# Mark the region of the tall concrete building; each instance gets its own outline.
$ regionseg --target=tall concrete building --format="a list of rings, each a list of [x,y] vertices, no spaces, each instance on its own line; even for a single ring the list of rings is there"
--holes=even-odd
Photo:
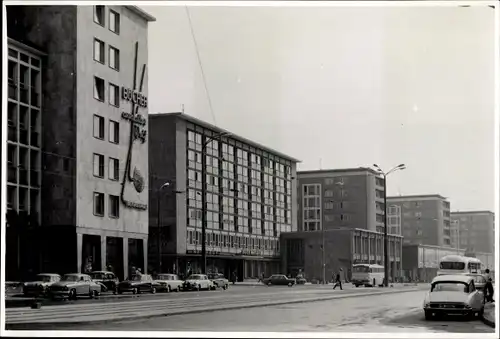
[[[298,231],[316,231],[324,229],[333,229],[341,227],[364,229],[383,233],[384,221],[384,185],[383,178],[379,177],[377,172],[368,168],[355,168],[351,169],[341,169],[306,171],[297,172],[298,188]]]
[[[236,271],[239,280],[279,272],[280,234],[297,230],[296,211],[296,159],[244,138],[227,132],[203,121],[182,113],[149,114],[149,126],[150,144],[149,150],[150,204],[150,257],[151,270],[159,266],[162,271],[183,273],[201,271],[202,217],[206,213],[207,270],[221,272],[227,276]],[[206,206],[202,205],[203,190],[202,181],[203,165],[206,173]]]
[[[460,248],[464,248],[469,252],[475,252],[494,253],[495,229],[495,217],[493,212],[489,211],[465,211],[461,212],[452,212],[451,215],[453,229],[456,230],[453,235],[452,240],[452,246],[457,248],[457,244],[460,243]]]
[[[422,195],[406,196],[388,197],[387,201],[388,207],[398,211],[401,219],[401,229],[404,240],[404,244],[415,244],[451,247],[452,232],[450,220],[450,204],[445,197],[437,194],[433,195]]]
[[[119,276],[124,277],[130,265],[146,269],[148,226],[148,186],[147,97],[148,23],[156,19],[135,6],[7,6],[8,64],[9,102],[8,179],[7,190],[8,194],[7,269],[8,279],[17,278],[41,271],[64,273],[100,269],[110,264]]]

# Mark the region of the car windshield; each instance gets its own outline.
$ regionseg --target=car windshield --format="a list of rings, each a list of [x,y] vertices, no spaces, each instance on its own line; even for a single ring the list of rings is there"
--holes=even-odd
[[[156,279],[159,280],[172,280],[170,275],[157,275]]]
[[[90,275],[92,279],[105,279],[105,274],[103,273],[91,273]]]
[[[63,279],[61,280],[68,281],[79,281],[80,279],[81,278],[77,275],[65,275]]]
[[[201,280],[203,279],[201,275],[190,275],[188,278],[188,280]]]
[[[443,291],[461,292],[468,293],[468,285],[464,283],[460,282],[439,282],[432,284],[431,291],[432,292],[445,292]]]
[[[141,275],[133,275],[131,279],[133,281],[141,281],[143,280]]]
[[[367,266],[357,266],[353,267],[353,272],[355,272],[368,273],[370,270],[371,269]]]
[[[45,275],[37,275],[35,280],[34,281],[50,282],[51,280],[51,276]]]

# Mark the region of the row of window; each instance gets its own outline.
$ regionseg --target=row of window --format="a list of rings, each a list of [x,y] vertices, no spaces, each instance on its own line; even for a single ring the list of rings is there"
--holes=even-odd
[[[120,14],[115,11],[109,9],[109,24],[108,29],[112,32],[119,35],[120,33]],[[106,27],[106,6],[100,5],[96,5],[98,6],[94,6],[94,22],[103,27]]]
[[[206,236],[205,243],[210,246],[232,248],[254,249],[259,250],[279,251],[279,241],[275,239],[253,238],[243,236],[223,234],[213,233],[207,233]],[[193,245],[202,244],[202,236],[200,231],[188,230],[187,233],[187,240],[188,244]]]
[[[106,47],[104,42],[94,37],[94,60],[104,65],[106,64]],[[120,50],[110,45],[108,47],[108,66],[116,71],[120,71]]]
[[[93,136],[98,139],[105,140],[105,118],[98,115],[94,115],[93,128]],[[109,119],[109,123],[108,138],[109,142],[116,144],[119,144],[119,132],[120,134],[119,126],[119,122]]]
[[[105,156],[101,154],[93,153],[93,173],[95,177],[101,178],[105,178]],[[108,162],[108,179],[115,181],[119,181],[119,160],[115,158],[109,157]]]
[[[94,192],[94,199],[93,203],[94,207],[94,215],[101,217],[105,216],[105,194],[98,192]],[[109,195],[108,198],[108,213],[109,217],[114,218],[119,218],[120,212],[119,196]]]
[[[105,80],[99,77],[94,76],[94,98],[99,101],[105,102]],[[120,105],[119,86],[109,82],[108,85],[108,101],[110,105],[117,107],[121,106]]]

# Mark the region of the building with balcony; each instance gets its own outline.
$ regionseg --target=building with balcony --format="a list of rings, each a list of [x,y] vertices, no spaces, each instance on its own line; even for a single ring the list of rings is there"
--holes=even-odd
[[[9,86],[8,192],[9,228],[23,230],[24,238],[16,242],[8,241],[7,249],[10,265],[7,271],[12,278],[41,271],[58,273],[77,272],[100,269],[110,265],[120,278],[127,275],[128,267],[132,265],[146,269],[148,225],[148,197],[147,86],[147,51],[148,23],[155,19],[135,6],[7,6],[7,33],[9,40],[8,82]],[[22,211],[28,211],[38,223],[24,221]],[[34,259],[23,263],[22,256]],[[9,231],[13,237],[17,231]]]
[[[298,227],[299,231],[316,231],[324,229],[333,229],[341,227],[366,229],[373,231],[383,232],[384,222],[384,179],[374,170],[367,168],[355,168],[351,169],[341,169],[306,171],[297,172],[298,188],[298,218],[299,222]]]
[[[432,195],[396,196],[387,198],[387,204],[392,207],[396,214],[400,214],[400,222],[402,234],[404,238],[404,244],[417,244],[447,247],[452,246],[451,240],[452,238],[452,229],[450,220],[450,204],[448,200],[440,195],[435,194]]]
[[[307,281],[322,281],[323,247],[323,238],[325,245],[324,260],[327,281],[332,280],[332,275],[342,268],[346,274],[344,278],[351,280],[352,265],[356,264],[365,263],[384,265],[384,234],[364,229],[347,227],[335,229],[327,229],[323,232],[304,231],[281,234],[281,252],[282,272],[294,276],[300,271],[305,274]],[[388,235],[389,263],[389,277],[393,279],[401,276],[402,262],[402,237],[398,235]]]
[[[149,248],[151,269],[158,267],[161,257],[161,270],[181,273],[201,271],[202,215],[206,213],[207,270],[221,272],[228,276],[236,271],[239,280],[258,276],[262,273],[269,274],[279,272],[279,234],[296,230],[296,185],[295,180],[297,160],[272,149],[236,135],[216,137],[228,132],[186,114],[176,113],[149,114],[149,125],[150,145],[149,149],[150,189],[150,241]],[[202,167],[205,163],[206,189],[202,189]],[[206,206],[202,205],[202,193],[206,191]],[[166,182],[172,185],[165,187]]]
[[[489,211],[459,211],[451,213],[452,227],[454,231],[452,239],[452,246],[457,248],[458,242],[460,242],[459,247],[464,248],[469,252],[477,252],[490,253],[494,254],[495,242],[495,217],[493,212]]]

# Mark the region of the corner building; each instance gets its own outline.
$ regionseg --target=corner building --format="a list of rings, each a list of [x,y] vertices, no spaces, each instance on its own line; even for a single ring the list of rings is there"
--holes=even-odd
[[[188,115],[179,113],[149,115],[150,145],[149,149],[150,179],[150,228],[149,259],[150,269],[158,270],[158,261],[161,256],[161,271],[168,272],[186,273],[189,269],[193,272],[201,271],[202,214],[206,211],[207,221],[206,227],[207,271],[224,273],[227,277],[235,271],[239,280],[257,277],[262,273],[271,274],[280,272],[280,250],[279,237],[281,233],[296,231],[296,185],[295,181],[297,160],[239,136],[233,134],[218,139],[217,135],[226,131]],[[202,206],[202,156],[206,156],[206,207]],[[164,183],[172,183],[167,188]]]
[[[12,275],[30,275],[41,271],[63,273],[103,269],[110,265],[117,275],[124,279],[132,265],[146,270],[148,227],[148,213],[147,66],[147,51],[148,25],[154,18],[135,6],[7,6],[9,50],[9,92],[21,96],[29,78],[23,78],[22,67],[14,64],[14,50],[25,50],[18,56],[29,55],[40,59],[38,70],[33,63],[32,69],[40,72],[40,80],[31,92],[39,96],[40,124],[31,118],[31,137],[39,130],[40,158],[29,162],[34,172],[39,169],[40,198],[36,198],[35,181],[31,180],[26,188],[20,181],[15,185],[8,183],[10,216],[10,227],[24,230],[10,233],[24,239],[15,250],[10,240],[6,246],[11,258],[22,257],[24,253],[31,252],[26,263],[11,266]],[[39,223],[27,231],[18,220],[23,207],[29,211],[39,205]],[[21,135],[24,104],[16,105],[9,115]],[[36,239],[37,249],[31,251],[29,239]],[[36,105],[30,108],[30,117],[36,117]],[[25,188],[29,190],[29,196],[18,193]],[[37,145],[30,145],[30,154],[35,152]],[[20,163],[19,153],[12,156]],[[10,107],[14,107],[14,100],[9,100]]]

